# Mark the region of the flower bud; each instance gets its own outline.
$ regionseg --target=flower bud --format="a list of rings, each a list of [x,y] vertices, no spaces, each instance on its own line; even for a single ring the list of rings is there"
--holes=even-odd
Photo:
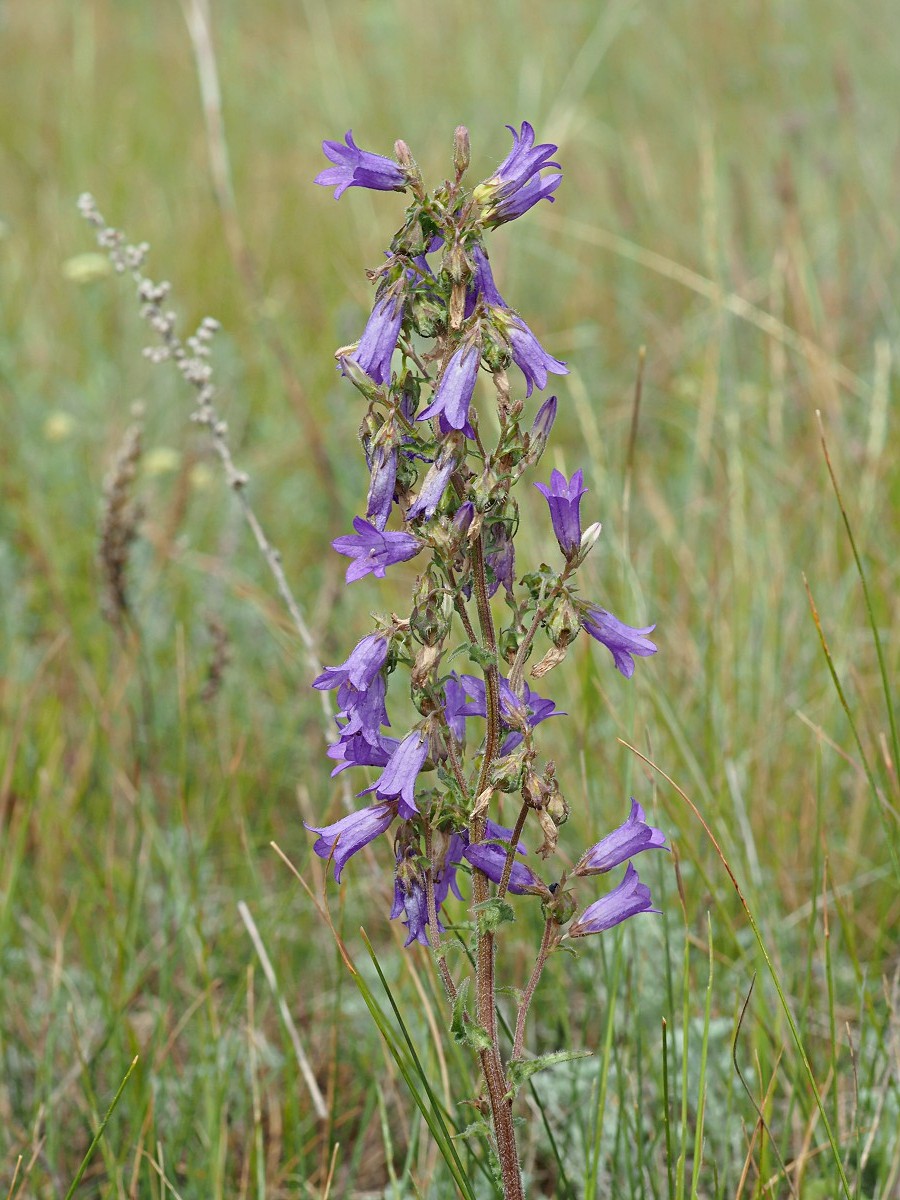
[[[517,471],[516,478],[523,473],[526,468],[537,464],[541,457],[545,448],[556,417],[558,405],[557,397],[551,396],[539,409],[527,438],[527,449]]]
[[[601,522],[596,522],[586,528],[581,536],[579,548],[572,561],[572,568],[574,569],[582,564],[599,538],[602,528]]]
[[[550,921],[559,926],[567,924],[573,916],[577,907],[577,903],[573,894],[561,888],[555,888],[551,899],[545,901],[542,905],[542,909],[545,920]]]
[[[371,401],[379,396],[379,388],[367,374],[355,359],[348,356],[348,351],[356,347],[343,347],[334,354],[338,360],[340,369],[343,375],[350,380],[357,389],[365,396],[367,400]]]
[[[402,139],[396,139],[394,146],[394,151],[397,159],[403,167],[408,168],[415,166],[415,162],[408,146]]]
[[[463,246],[459,242],[455,242],[445,252],[443,260],[443,266],[446,273],[454,284],[463,283],[470,277],[471,271]]]
[[[456,128],[454,135],[454,152],[453,159],[457,180],[461,179],[470,164],[470,142],[468,129],[461,125]]]
[[[554,600],[549,614],[545,624],[549,637],[554,647],[559,648],[566,648],[576,636],[580,628],[580,616],[568,589],[563,589],[558,597]]]
[[[410,629],[414,636],[426,646],[433,646],[443,641],[448,635],[453,613],[453,601],[449,593],[427,573],[419,579],[413,598],[414,602],[410,620]]]
[[[475,508],[471,501],[465,501],[457,510],[452,520],[452,524],[455,530],[462,535],[467,534],[475,514]]]

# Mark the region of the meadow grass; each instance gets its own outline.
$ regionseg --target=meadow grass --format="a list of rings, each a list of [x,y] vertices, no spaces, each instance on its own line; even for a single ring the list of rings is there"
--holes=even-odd
[[[310,181],[322,165],[319,142],[352,126],[361,145],[385,152],[403,136],[431,180],[447,171],[454,125],[470,126],[476,179],[507,153],[506,123],[528,119],[559,148],[566,175],[556,204],[493,238],[494,271],[550,351],[570,362],[548,467],[586,468],[585,515],[605,526],[581,586],[634,625],[656,620],[660,653],[627,685],[600,650],[579,645],[543,686],[571,716],[553,728],[555,758],[573,814],[562,839],[572,854],[622,818],[634,793],[675,846],[648,874],[662,914],[551,960],[533,1006],[531,1049],[590,1048],[596,1055],[535,1076],[519,1106],[528,1194],[594,1198],[895,1197],[900,1179],[900,998],[897,749],[888,691],[896,679],[897,509],[898,164],[894,112],[900,38],[893,4],[564,3],[495,5],[214,0],[209,7],[225,142],[206,124],[188,23],[205,5],[44,0],[0,8],[0,1144],[0,1195],[32,1197],[492,1196],[484,1144],[458,1135],[476,1120],[473,1059],[444,1036],[449,1017],[430,959],[389,923],[390,852],[378,843],[327,897],[354,974],[317,909],[323,876],[301,821],[336,819],[344,798],[328,777],[322,712],[307,659],[175,372],[141,358],[148,336],[127,281],[106,274],[74,201],[87,188],[111,222],[152,245],[149,274],[168,278],[185,335],[209,312],[222,321],[214,362],[232,447],[325,662],[336,662],[414,576],[343,588],[343,562],[327,548],[364,501],[356,394],[335,375],[331,349],[358,337],[371,299],[362,268],[376,265],[403,201],[354,191],[337,205]],[[97,552],[103,484],[140,399],[144,448],[134,489],[144,514],[128,567],[131,619],[119,633],[103,619]],[[549,553],[542,500],[528,496],[520,565]],[[525,976],[540,932],[524,908],[521,938],[500,964],[506,978]],[[858,552],[856,559],[825,462],[817,410]],[[633,441],[639,347],[647,358]]]

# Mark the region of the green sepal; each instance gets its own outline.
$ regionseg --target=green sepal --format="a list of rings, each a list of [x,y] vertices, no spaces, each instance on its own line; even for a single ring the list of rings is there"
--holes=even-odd
[[[506,900],[499,897],[494,897],[474,906],[479,934],[493,933],[503,924],[515,921],[515,913],[512,907]]]
[[[507,1081],[509,1089],[503,1099],[513,1100],[521,1087],[535,1074],[540,1071],[558,1064],[592,1056],[592,1052],[584,1050],[578,1051],[560,1051],[548,1053],[531,1060],[513,1060],[508,1064]]]

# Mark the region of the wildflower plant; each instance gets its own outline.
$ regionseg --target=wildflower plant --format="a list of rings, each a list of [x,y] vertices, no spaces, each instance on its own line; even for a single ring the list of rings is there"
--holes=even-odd
[[[524,320],[502,297],[493,276],[486,240],[495,230],[554,197],[562,177],[552,144],[538,144],[528,122],[512,132],[513,149],[491,176],[470,190],[463,184],[470,158],[468,131],[459,127],[454,139],[454,175],[429,194],[408,146],[398,140],[394,160],[359,148],[348,131],[344,142],[322,143],[331,164],[315,180],[339,197],[352,186],[403,193],[409,202],[381,265],[367,273],[376,288],[373,309],[358,343],[337,350],[338,368],[361,396],[360,435],[369,482],[359,487],[365,510],[332,546],[348,559],[347,585],[413,560],[418,570],[408,614],[381,617],[341,664],[321,672],[312,686],[338,694],[333,775],[358,767],[381,771],[359,795],[372,800],[332,824],[312,826],[315,853],[330,863],[338,882],[351,857],[389,830],[394,837],[393,917],[406,925],[406,942],[430,946],[452,1010],[452,1033],[478,1053],[505,1197],[523,1196],[512,1112],[517,1088],[533,1070],[566,1057],[559,1053],[526,1061],[525,1036],[528,1009],[550,954],[568,940],[606,931],[637,914],[657,911],[631,860],[646,850],[668,848],[635,799],[625,822],[583,851],[571,871],[547,870],[569,812],[552,759],[544,758],[538,744],[548,718],[562,716],[553,700],[532,690],[524,673],[540,642],[544,652],[529,674],[538,682],[560,663],[582,630],[607,648],[619,673],[630,679],[637,658],[655,654],[652,629],[628,626],[577,588],[578,571],[600,535],[599,523],[582,528],[583,474],[579,469],[568,480],[558,471],[535,485],[547,500],[556,561],[520,575],[514,552],[520,509],[513,491],[540,462],[557,413],[557,397],[525,405],[568,367],[544,348]],[[521,990],[511,1054],[504,1056],[497,1030],[495,948],[516,915],[508,897],[541,907],[545,927],[533,970]],[[470,895],[474,1004],[466,1004],[471,984],[448,957],[446,901]],[[410,729],[391,724],[387,696],[407,691],[419,716]],[[623,879],[604,895],[588,889],[584,911],[574,889],[625,864]],[[494,821],[500,795],[518,796],[518,814],[511,830]],[[494,396],[482,403],[477,384],[489,376]],[[532,828],[540,841],[531,857],[525,848]]]

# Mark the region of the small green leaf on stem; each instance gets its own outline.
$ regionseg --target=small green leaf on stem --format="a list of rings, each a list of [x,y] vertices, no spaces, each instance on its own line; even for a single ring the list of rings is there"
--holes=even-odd
[[[507,1073],[507,1081],[509,1090],[506,1094],[506,1099],[514,1099],[520,1088],[535,1074],[540,1071],[562,1063],[592,1056],[591,1051],[559,1051],[545,1054],[531,1060],[514,1060],[509,1063]]]
[[[515,918],[515,913],[511,905],[498,897],[493,897],[473,907],[477,917],[479,935],[495,932],[502,924],[514,922]]]

